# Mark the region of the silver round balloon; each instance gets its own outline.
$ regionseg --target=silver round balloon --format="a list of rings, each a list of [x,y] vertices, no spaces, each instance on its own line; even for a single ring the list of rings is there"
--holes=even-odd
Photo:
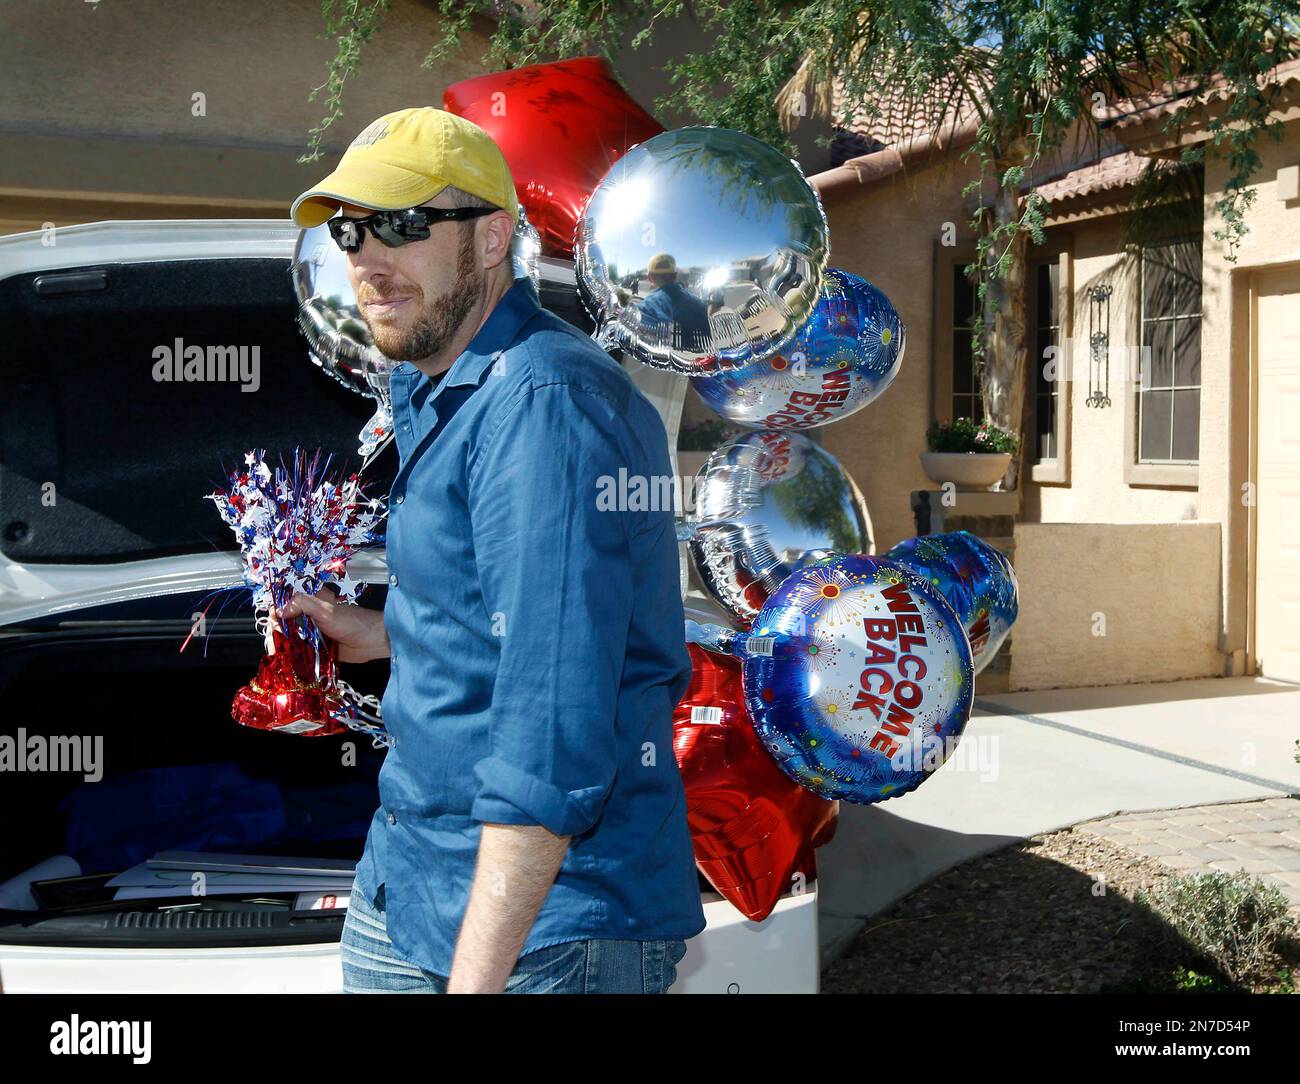
[[[766,429],[810,429],[844,419],[874,401],[890,386],[901,368],[907,331],[888,297],[866,279],[835,268],[826,268],[822,295],[814,312],[784,349],[765,360],[750,363],[735,371],[691,380],[694,390],[709,407],[732,423]]]
[[[391,437],[393,427],[389,381],[392,368],[398,363],[378,350],[359,308],[348,275],[347,255],[333,241],[325,224],[300,232],[291,266],[292,282],[298,306],[298,324],[307,339],[310,356],[326,373],[351,390],[375,400],[376,412],[359,433],[359,454],[368,458]],[[536,229],[529,223],[521,208],[512,258],[515,277],[530,277],[537,286],[540,245]],[[367,234],[366,244],[380,243]]]
[[[292,276],[298,307],[298,325],[306,338],[312,359],[341,385],[376,400],[377,410],[359,434],[359,453],[366,458],[393,432],[389,378],[394,361],[378,350],[358,306],[347,272],[347,256],[333,241],[325,224],[301,231],[292,264]]]
[[[613,165],[592,195],[580,220],[574,245],[575,265],[583,297],[598,327],[597,339],[608,349],[618,348],[651,366],[694,375],[724,372],[769,356],[785,346],[814,309],[820,293],[829,248],[826,218],[820,200],[796,163],[763,141],[725,128],[695,126],[662,133],[634,147]]]
[[[705,587],[718,602],[747,627],[770,596],[787,576],[805,565],[835,553],[868,553],[873,543],[864,498],[835,458],[807,437],[797,432],[765,430],[745,434],[721,445],[710,456],[696,477],[694,515],[678,531],[687,537],[693,563]]]

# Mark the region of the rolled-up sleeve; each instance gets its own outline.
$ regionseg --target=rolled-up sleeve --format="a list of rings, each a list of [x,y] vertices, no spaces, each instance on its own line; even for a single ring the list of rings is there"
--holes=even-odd
[[[621,471],[632,471],[619,432],[621,422],[615,406],[602,395],[559,382],[528,389],[514,402],[470,465],[468,485],[472,535],[486,618],[501,647],[490,713],[491,755],[475,763],[478,789],[470,812],[475,821],[541,826],[560,836],[580,835],[597,822],[617,771],[616,710],[633,604],[633,574],[627,513],[599,498]]]

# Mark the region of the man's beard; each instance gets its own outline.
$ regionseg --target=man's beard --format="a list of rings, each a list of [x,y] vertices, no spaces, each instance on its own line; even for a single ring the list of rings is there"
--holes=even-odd
[[[474,258],[474,231],[470,229],[463,232],[457,256],[456,281],[446,294],[426,302],[412,327],[404,332],[382,322],[366,320],[376,347],[386,356],[397,361],[418,361],[438,353],[445,348],[459,330],[482,294],[483,278]],[[389,295],[380,293],[381,298]]]

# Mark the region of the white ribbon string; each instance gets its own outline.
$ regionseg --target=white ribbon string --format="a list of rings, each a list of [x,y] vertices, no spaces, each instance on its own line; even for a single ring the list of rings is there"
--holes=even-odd
[[[347,707],[332,717],[350,729],[370,735],[373,748],[392,748],[397,740],[383,728],[381,702],[378,696],[360,694],[340,677],[336,682],[336,686]]]

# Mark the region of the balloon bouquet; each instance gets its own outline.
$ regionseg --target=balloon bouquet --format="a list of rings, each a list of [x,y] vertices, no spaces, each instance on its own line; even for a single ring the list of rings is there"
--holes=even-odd
[[[703,402],[724,419],[750,431],[715,448],[698,474],[694,514],[678,523],[701,583],[732,619],[729,625],[686,623],[694,680],[675,713],[675,739],[699,868],[709,881],[751,919],[764,919],[794,880],[815,875],[814,849],[833,835],[840,800],[869,804],[914,791],[950,756],[971,714],[975,672],[990,661],[1016,617],[1016,582],[1003,555],[966,532],[910,540],[877,558],[862,494],[838,462],[806,433],[850,416],[877,400],[897,377],[903,358],[907,330],[889,299],[872,282],[828,265],[828,229],[820,201],[795,162],[750,135],[713,127],[689,127],[650,136],[620,157],[603,175],[576,221],[573,252],[578,285],[604,347],[688,379]]]
[[[1015,576],[1003,555],[967,532],[912,539],[877,558],[862,495],[845,470],[806,433],[859,412],[886,392],[902,365],[907,330],[889,299],[869,281],[828,265],[828,226],[819,198],[795,162],[764,142],[736,131],[699,125],[666,132],[623,91],[602,59],[583,58],[479,77],[447,88],[443,105],[487,129],[510,163],[522,206],[520,274],[536,275],[538,258],[572,262],[578,290],[605,349],[688,379],[706,406],[747,432],[716,447],[696,477],[696,508],[677,528],[703,586],[731,617],[727,625],[686,623],[694,677],[674,716],[674,737],[699,869],[713,886],[751,919],[763,920],[793,883],[816,876],[814,850],[834,834],[840,800],[869,804],[907,793],[923,783],[951,752],[971,713],[974,673],[991,659],[1017,615]],[[317,365],[378,405],[360,440],[367,463],[390,438],[389,361],[376,350],[351,296],[344,260],[321,226],[301,234],[293,265],[300,323]]]

